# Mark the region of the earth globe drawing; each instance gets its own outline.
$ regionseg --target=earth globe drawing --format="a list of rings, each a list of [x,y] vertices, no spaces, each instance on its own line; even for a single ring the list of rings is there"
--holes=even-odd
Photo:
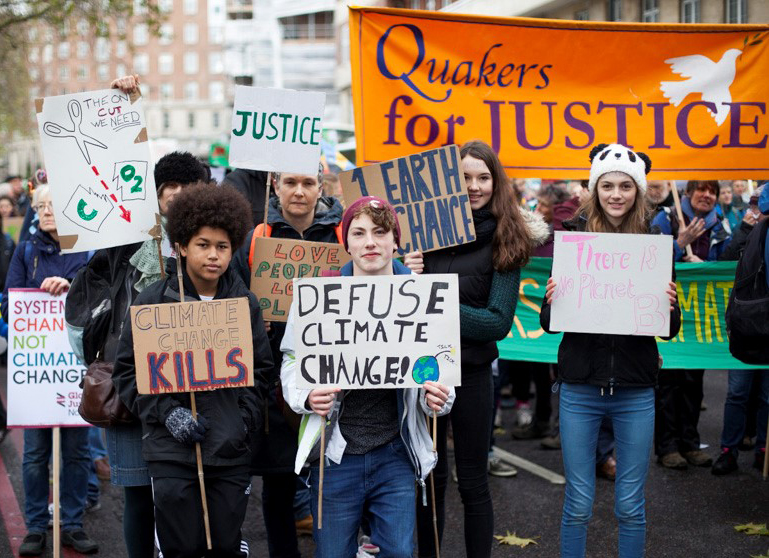
[[[427,381],[437,381],[440,375],[437,357],[428,355],[420,357],[415,361],[412,370],[412,377],[417,384],[422,384]]]

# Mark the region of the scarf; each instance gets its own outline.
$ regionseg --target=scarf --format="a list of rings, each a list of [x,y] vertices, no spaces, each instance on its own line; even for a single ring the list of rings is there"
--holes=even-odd
[[[161,272],[160,261],[158,254],[158,242],[154,239],[147,239],[141,246],[131,257],[129,261],[132,266],[142,275],[134,286],[135,290],[140,293],[148,286],[162,278]],[[166,218],[161,216],[161,230],[162,238],[161,243],[167,240],[167,235],[165,230]],[[167,258],[162,255],[164,269],[167,262]]]

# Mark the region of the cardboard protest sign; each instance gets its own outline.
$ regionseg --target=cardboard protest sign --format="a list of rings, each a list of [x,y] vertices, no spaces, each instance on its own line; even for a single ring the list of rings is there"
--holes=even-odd
[[[252,334],[248,298],[227,299],[135,306],[130,307],[138,392],[142,394],[157,394],[187,392],[250,386],[254,386]]]
[[[399,215],[401,230],[400,254],[418,250],[426,252],[470,242],[476,238],[469,200],[464,179],[459,150],[456,144],[411,155],[376,165],[357,168],[339,175],[345,199],[349,204],[361,197],[370,195],[379,197],[391,203]]]
[[[323,271],[338,270],[351,259],[341,244],[312,242],[264,237],[255,239],[252,270],[251,290],[258,297],[264,320],[285,322],[288,318],[288,313],[293,297],[293,278],[319,277]]]
[[[320,145],[325,99],[325,93],[320,92],[240,86],[236,86],[235,92],[229,153],[229,164],[234,167],[270,171],[317,175],[320,156]]]
[[[437,274],[297,279],[294,284],[295,299],[293,307],[298,387],[309,389],[321,387],[340,387],[346,389],[417,387],[427,381],[437,381],[450,386],[461,385],[458,282],[455,274]]]
[[[654,336],[668,336],[670,328],[669,300],[666,291],[672,276],[672,237],[668,235],[642,235],[556,231],[554,249],[552,276],[557,285],[551,308],[551,330],[558,331]]]
[[[127,94],[115,89],[109,89],[36,99],[37,119],[62,253],[80,252],[139,242],[150,238],[150,231],[157,223],[158,205],[141,96]]]
[[[769,173],[767,152],[769,81],[769,26],[764,22],[748,25],[626,23],[501,17],[367,7],[349,10],[350,48],[357,165],[378,163],[412,151],[482,138],[497,152],[509,176],[576,179],[589,177],[589,150],[597,143],[619,143],[648,154],[654,163],[649,179],[696,179],[765,178]]]
[[[78,386],[86,372],[86,367],[77,358],[71,348],[65,324],[65,296],[55,297],[39,289],[9,289],[9,301],[7,321],[9,326],[8,370],[8,426],[21,427],[89,426],[77,413],[83,390]]]
[[[20,217],[8,217],[2,219],[2,226],[3,230],[6,234],[10,235],[14,242],[18,244],[24,220],[24,217]]]

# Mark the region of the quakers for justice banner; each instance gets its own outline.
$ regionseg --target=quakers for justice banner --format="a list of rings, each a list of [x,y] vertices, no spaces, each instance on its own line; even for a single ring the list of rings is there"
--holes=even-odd
[[[725,324],[725,313],[735,274],[736,262],[707,262],[700,264],[676,264],[676,279],[679,303],[682,313],[682,326],[678,335],[668,342],[657,338],[658,347],[663,359],[663,368],[710,369],[749,369],[766,367],[745,364],[731,356],[728,349],[728,341]],[[502,359],[555,363],[562,334],[548,334],[540,327],[539,316],[552,263],[551,258],[532,258],[529,264],[522,270],[518,304],[512,330],[505,339],[498,343],[500,355]]]
[[[593,144],[617,142],[649,155],[653,163],[650,179],[765,178],[769,171],[769,155],[767,151],[769,84],[769,25],[705,25],[609,23],[519,18],[502,18],[380,8],[351,8],[349,17],[353,95],[358,165],[376,163],[423,150],[482,138],[497,151],[510,177],[586,178],[590,169],[588,155]]]

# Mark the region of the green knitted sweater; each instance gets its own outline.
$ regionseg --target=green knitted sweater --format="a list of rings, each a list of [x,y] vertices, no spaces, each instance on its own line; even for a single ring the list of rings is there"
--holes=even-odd
[[[516,268],[514,271],[502,273],[494,270],[488,302],[486,307],[481,308],[460,304],[460,333],[462,339],[481,343],[501,340],[510,332],[518,300],[520,277],[520,268]]]

